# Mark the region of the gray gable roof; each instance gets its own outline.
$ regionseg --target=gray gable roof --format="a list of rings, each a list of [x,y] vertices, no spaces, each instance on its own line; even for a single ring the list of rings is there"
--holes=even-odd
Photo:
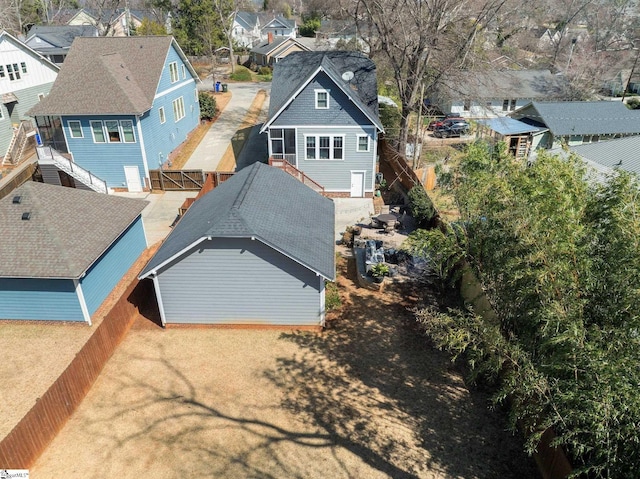
[[[611,169],[615,168],[634,173],[640,175],[640,136],[633,136],[624,138],[588,144],[574,146],[569,149],[585,159]]]
[[[0,245],[0,277],[27,278],[80,278],[90,267],[142,212],[148,202],[87,191],[33,182],[26,182],[0,201],[0,230],[2,234]],[[13,204],[13,198],[18,196],[22,198],[19,204]],[[30,220],[22,220],[22,215],[29,212]]]
[[[0,30],[0,42],[5,41],[12,43],[17,49],[21,50],[25,53],[37,59],[45,66],[46,66],[58,74],[60,67],[50,61],[43,56],[38,52],[26,44],[16,38],[4,30]]]
[[[269,119],[263,127],[263,131],[302,86],[310,81],[320,67],[373,122],[379,129],[383,130],[378,114],[378,101],[376,71],[375,63],[360,52],[344,51],[326,51],[324,52],[293,52],[278,62],[274,67],[269,112]],[[349,81],[345,81],[341,76],[348,71],[354,72],[353,78]]]
[[[261,43],[251,50],[252,53],[266,55],[274,51],[279,48],[286,43],[298,44],[301,48],[308,49],[308,48],[290,37],[286,36],[276,36],[272,42],[266,41]]]
[[[556,136],[583,135],[640,134],[640,110],[630,110],[620,101],[604,101],[582,102],[565,101],[567,102],[534,102],[510,114],[511,117],[535,124],[544,125]]]
[[[334,228],[334,205],[332,201],[320,195],[283,171],[260,163],[255,163],[239,172],[193,204],[178,223],[140,274],[140,278],[144,278],[204,238],[228,237],[254,238],[283,253],[304,266],[328,279],[335,279]]]
[[[65,60],[64,64],[49,94],[27,113],[31,116],[51,115],[142,114],[151,108],[169,49],[173,45],[182,56],[182,52],[171,36],[133,36],[129,37],[76,37]],[[196,75],[185,56],[184,58],[189,70],[197,80]]]
[[[290,20],[281,15],[275,15],[267,13],[264,13],[259,16],[260,20],[260,24],[262,25],[261,29],[268,28],[275,28],[279,23],[283,28],[287,28],[291,29],[295,28],[295,20]],[[271,25],[275,23],[276,25]],[[282,27],[277,27],[278,28]]]
[[[242,11],[238,11],[235,15],[235,20],[240,24],[244,24],[246,29],[251,30],[256,27],[259,23],[259,17],[257,13]]]
[[[78,25],[74,26],[68,25],[35,25],[30,29],[25,42],[30,42],[34,37],[38,37],[54,47],[61,48],[69,48],[77,36],[89,37],[93,37],[97,36],[97,30],[95,26],[89,25]]]
[[[447,86],[447,94],[452,98],[491,99],[496,98],[515,99],[548,100],[561,98],[567,81],[562,77],[553,74],[548,70],[501,70],[484,72],[472,71],[466,71],[462,73],[462,78]]]

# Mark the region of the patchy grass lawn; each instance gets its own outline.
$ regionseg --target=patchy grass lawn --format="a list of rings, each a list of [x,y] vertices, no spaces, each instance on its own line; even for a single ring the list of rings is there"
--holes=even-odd
[[[66,478],[154,477],[159,478],[203,477],[406,478],[536,478],[533,463],[520,452],[520,441],[505,432],[501,414],[487,409],[487,397],[468,390],[460,373],[445,355],[433,349],[415,326],[410,309],[417,299],[415,291],[390,288],[383,294],[358,288],[354,282],[355,263],[340,259],[338,285],[343,306],[329,315],[328,328],[322,333],[292,332],[252,329],[179,328],[162,330],[142,316],[114,355],[77,412],[32,469],[32,478],[59,477],[62,470]]]

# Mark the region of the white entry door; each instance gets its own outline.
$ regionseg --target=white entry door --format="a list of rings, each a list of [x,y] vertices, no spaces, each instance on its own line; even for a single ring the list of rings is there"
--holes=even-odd
[[[351,180],[350,197],[364,197],[364,192],[365,172],[363,171],[351,171]]]
[[[142,192],[142,186],[138,166],[124,166],[126,182],[127,186],[129,192]]]

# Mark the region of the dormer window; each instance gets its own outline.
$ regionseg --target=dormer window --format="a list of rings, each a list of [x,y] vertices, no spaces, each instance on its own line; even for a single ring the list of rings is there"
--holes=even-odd
[[[326,90],[315,90],[315,109],[329,109],[329,92]]]

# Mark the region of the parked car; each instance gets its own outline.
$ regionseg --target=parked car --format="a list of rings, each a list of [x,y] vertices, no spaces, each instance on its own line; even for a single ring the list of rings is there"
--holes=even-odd
[[[457,114],[455,113],[449,113],[444,116],[444,118],[435,119],[428,124],[427,129],[429,130],[433,130],[437,127],[442,125],[445,120],[450,119],[460,120],[464,120],[465,119],[461,117]]]
[[[465,120],[461,119],[455,119],[454,118],[443,120],[441,125],[435,127],[433,133],[434,136],[440,138],[445,138],[458,136],[462,136],[468,134],[470,130],[470,125]]]

